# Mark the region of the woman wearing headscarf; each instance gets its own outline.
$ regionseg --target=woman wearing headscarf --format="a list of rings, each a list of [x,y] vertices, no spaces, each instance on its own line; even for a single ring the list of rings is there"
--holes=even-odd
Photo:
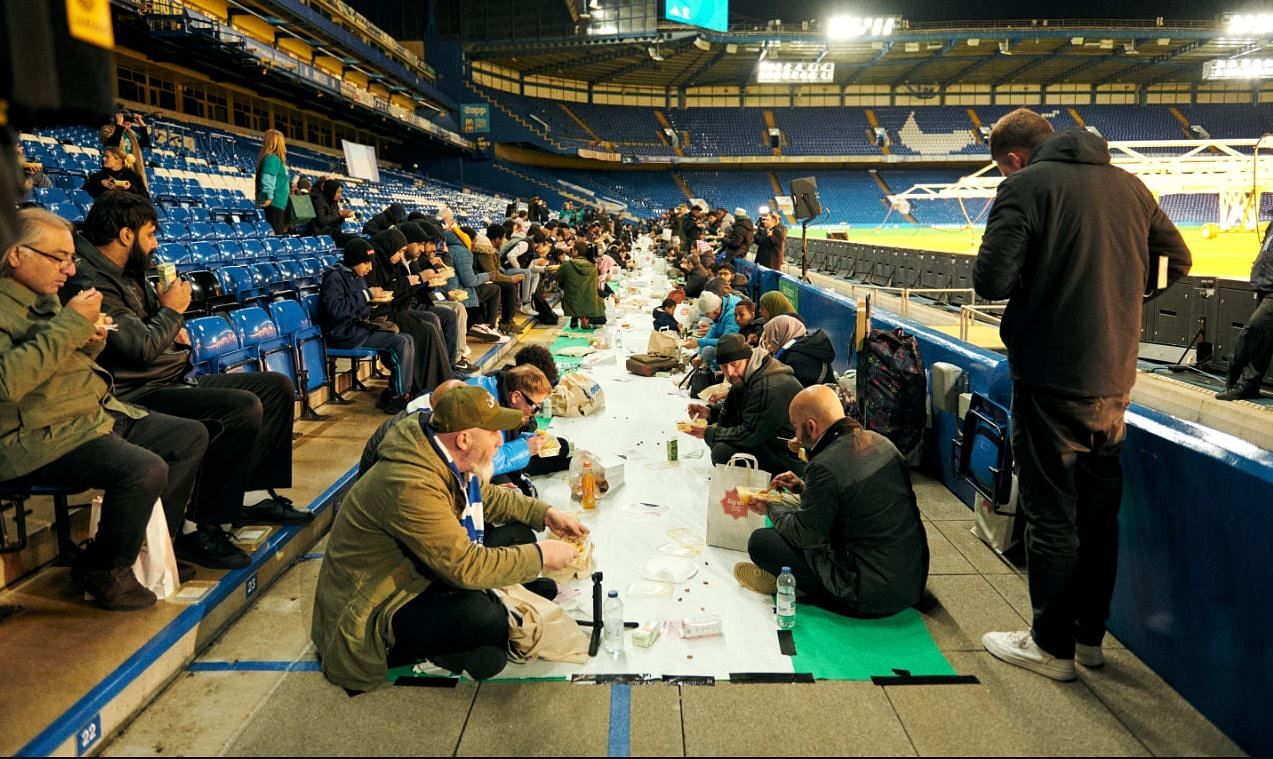
[[[760,317],[766,321],[781,315],[793,315],[799,320],[791,303],[781,292],[775,290],[768,292],[761,296],[758,302]]]
[[[411,335],[415,344],[414,394],[430,392],[442,381],[452,378],[451,365],[444,336],[438,317],[413,305],[412,292],[421,289],[418,275],[407,275],[400,265],[405,255],[408,242],[404,234],[394,226],[373,236],[371,243],[374,253],[374,267],[365,277],[369,288],[391,294],[394,299],[387,308],[388,317],[398,326],[402,334]]]
[[[785,314],[774,317],[765,323],[761,340],[761,346],[778,360],[791,367],[797,379],[804,388],[834,380],[832,365],[835,358],[834,348],[827,334],[821,328],[807,333],[806,326],[793,316]]]
[[[353,215],[352,211],[342,209],[343,183],[339,180],[332,177],[322,182],[310,193],[315,215],[309,226],[309,233],[314,236],[329,235],[340,244],[341,227],[344,220]]]

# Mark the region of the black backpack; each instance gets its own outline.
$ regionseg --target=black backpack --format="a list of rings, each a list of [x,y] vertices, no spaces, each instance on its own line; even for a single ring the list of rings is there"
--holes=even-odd
[[[857,364],[857,397],[861,422],[866,429],[875,431],[887,437],[905,457],[921,444],[927,417],[927,397],[926,374],[915,337],[899,330],[871,330],[858,355]]]

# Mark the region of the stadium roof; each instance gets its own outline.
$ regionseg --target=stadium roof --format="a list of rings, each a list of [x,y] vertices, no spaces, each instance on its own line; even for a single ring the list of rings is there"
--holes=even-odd
[[[757,60],[836,63],[835,84],[931,87],[960,83],[1077,83],[1081,84],[1183,82],[1200,82],[1204,61],[1250,55],[1265,48],[1266,38],[1231,33],[1221,21],[1150,21],[1103,20],[1009,20],[962,22],[905,22],[890,36],[829,43],[816,22],[769,24],[762,28],[733,28],[727,33],[692,30],[681,25],[661,23],[656,33],[623,37],[582,34],[566,38],[472,43],[465,47],[469,59],[488,61],[528,75],[555,76],[592,83],[666,87],[745,85],[754,82]]]

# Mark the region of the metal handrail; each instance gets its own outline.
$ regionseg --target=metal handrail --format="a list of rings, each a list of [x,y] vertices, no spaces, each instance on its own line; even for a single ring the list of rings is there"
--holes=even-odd
[[[857,290],[863,290],[870,294],[873,301],[877,301],[878,293],[896,293],[901,301],[899,315],[904,318],[909,318],[910,296],[914,294],[955,294],[960,293],[967,294],[971,305],[976,306],[976,292],[971,288],[917,288],[893,287],[844,283],[848,286],[851,296],[856,297]]]
[[[971,305],[962,306],[960,312],[959,339],[963,342],[968,342],[969,333],[973,324],[979,320],[995,325],[1002,324],[1002,316],[994,316],[991,312],[1002,312],[1008,304],[986,304],[981,306]]]

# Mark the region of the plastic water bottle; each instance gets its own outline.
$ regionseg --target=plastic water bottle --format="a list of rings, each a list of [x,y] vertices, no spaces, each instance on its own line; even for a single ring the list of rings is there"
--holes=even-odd
[[[783,567],[780,575],[777,579],[776,607],[777,613],[777,622],[780,629],[789,630],[795,627],[796,619],[796,581],[790,567]]]
[[[603,606],[603,632],[602,641],[605,652],[613,657],[617,657],[623,652],[624,644],[624,630],[623,605],[616,590],[610,590]]]

